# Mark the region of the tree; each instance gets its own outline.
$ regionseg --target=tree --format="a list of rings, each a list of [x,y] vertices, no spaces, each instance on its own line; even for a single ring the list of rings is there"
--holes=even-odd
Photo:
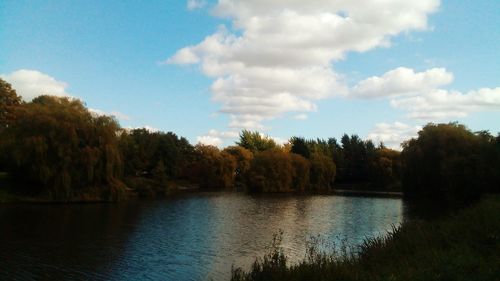
[[[35,194],[45,194],[54,199],[63,200],[68,200],[75,196],[80,196],[84,194],[93,194],[104,199],[116,200],[124,194],[124,186],[120,180],[122,173],[122,159],[118,146],[116,134],[119,128],[118,124],[113,118],[104,116],[93,116],[85,107],[81,101],[74,99],[49,96],[41,96],[36,98],[31,102],[17,107],[15,111],[16,118],[12,124],[5,129],[2,142],[6,152],[9,171],[14,179],[20,183],[18,190]]]
[[[307,144],[305,139],[301,137],[292,137],[290,140],[291,145],[291,149],[290,152],[293,153],[300,155],[306,158],[309,158],[310,156],[310,150]]]
[[[290,154],[293,171],[292,180],[292,184],[291,188],[295,191],[299,192],[303,192],[309,189],[310,175],[310,163],[307,159],[302,156],[297,154],[292,153]]]
[[[202,188],[221,188],[225,189],[234,187],[235,173],[237,164],[236,163],[236,159],[230,154],[224,151],[221,152],[217,147],[208,145],[199,144],[195,146],[196,161],[192,163],[192,168],[196,178]]]
[[[14,117],[13,114],[14,107],[19,106],[22,100],[8,82],[5,81],[0,78],[0,132],[8,126],[12,122]]]
[[[258,131],[252,132],[247,130],[243,130],[240,134],[239,140],[236,144],[251,151],[253,153],[267,150],[277,148],[276,142],[272,139],[268,137],[261,135]]]
[[[336,167],[332,159],[324,155],[316,153],[311,155],[310,164],[311,162],[310,174],[310,178],[311,188],[316,191],[324,190],[328,190],[332,188],[335,179],[336,171]]]
[[[239,187],[245,188],[246,180],[248,172],[250,168],[251,160],[253,159],[253,155],[251,151],[240,146],[231,146],[224,149],[224,152],[226,152],[233,156],[236,161],[235,178],[235,184]]]
[[[485,185],[484,181],[487,168],[487,163],[481,153],[486,143],[483,137],[474,134],[464,126],[455,123],[447,124],[427,124],[418,134],[418,138],[410,140],[403,145],[403,151],[401,155],[403,163],[403,185],[405,197],[412,201],[427,203],[431,205],[438,205],[446,209],[458,207],[468,204],[478,199],[484,190]],[[494,173],[498,173],[498,169]]]
[[[270,149],[256,154],[252,160],[249,172],[248,183],[249,191],[254,192],[285,192],[291,190],[294,170],[292,164],[290,154],[278,149]]]

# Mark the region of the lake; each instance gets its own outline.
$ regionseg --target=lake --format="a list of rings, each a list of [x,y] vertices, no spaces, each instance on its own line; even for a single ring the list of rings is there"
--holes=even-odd
[[[283,231],[283,247],[294,262],[305,257],[306,244],[310,237],[320,235],[326,244],[343,242],[349,245],[358,245],[364,238],[383,235],[394,225],[400,224],[404,218],[404,205],[401,199],[349,197],[326,195],[305,196],[275,195],[252,196],[240,193],[203,193],[199,194],[186,194],[159,200],[141,200],[110,204],[31,205],[27,204],[0,205],[0,280],[65,280],[229,280],[232,264],[248,269],[254,260],[267,252],[274,234]]]

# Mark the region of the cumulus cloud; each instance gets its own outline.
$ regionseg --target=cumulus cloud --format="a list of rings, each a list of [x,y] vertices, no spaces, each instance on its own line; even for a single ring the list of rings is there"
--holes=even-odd
[[[95,115],[102,116],[112,116],[118,119],[119,120],[130,120],[131,118],[129,116],[118,111],[115,111],[107,112],[97,109],[91,108],[87,109],[93,114]]]
[[[335,96],[343,96],[349,92],[341,75],[335,72],[332,66],[334,62],[344,58],[346,53],[351,51],[364,52],[378,47],[389,46],[391,37],[407,31],[416,30],[423,30],[427,28],[427,16],[439,7],[439,0],[406,1],[402,0],[380,1],[342,1],[328,0],[308,1],[220,0],[213,10],[213,15],[231,20],[233,32],[222,26],[213,34],[208,36],[200,43],[180,49],[165,62],[172,64],[199,64],[201,70],[205,75],[214,79],[212,86],[213,100],[221,104],[221,112],[230,115],[230,128],[265,129],[263,122],[277,117],[288,112],[294,112],[298,115],[317,110],[316,101]]]
[[[309,117],[308,116],[307,114],[298,114],[297,116],[296,114],[293,118],[297,120],[305,120]]]
[[[423,128],[420,126],[412,126],[399,122],[395,122],[391,124],[389,123],[379,123],[375,125],[375,126],[368,135],[367,138],[377,143],[381,142],[388,147],[393,149],[400,150],[402,142],[410,139],[417,136],[417,133]]]
[[[59,81],[48,75],[39,71],[35,70],[20,69],[9,74],[0,75],[0,77],[10,83],[17,93],[19,95],[26,101],[30,101],[34,98],[40,95],[67,96],[71,96],[65,91],[68,86],[65,82]]]
[[[144,129],[152,133],[160,132],[161,130],[157,128],[147,125],[139,127],[128,127],[124,128],[124,130],[129,131],[131,131],[137,129]]]
[[[188,0],[187,3],[187,7],[189,10],[193,10],[203,8],[206,4],[207,3],[203,0]]]
[[[453,74],[447,71],[443,68],[434,68],[421,72],[416,72],[412,69],[404,67],[400,67],[389,71],[379,77],[378,76],[374,76],[361,81],[351,90],[351,95],[354,97],[365,98],[374,98],[392,96],[399,96],[411,94],[417,94],[423,91],[434,89],[441,86],[449,84],[453,81]]]
[[[357,98],[377,98],[390,97],[390,104],[394,107],[408,112],[407,117],[413,119],[432,121],[445,121],[455,118],[460,118],[465,117],[474,112],[485,111],[500,111],[500,87],[496,88],[483,88],[465,93],[443,89],[442,87],[453,81],[453,74],[442,68],[433,68],[420,72],[416,72],[411,68],[400,67],[389,71],[381,76],[374,76],[361,81],[350,90],[350,96]]]
[[[205,135],[197,137],[197,142],[200,143],[208,145],[220,146],[223,144],[224,140],[231,139],[235,139],[239,137],[239,133],[236,131],[228,131],[220,132],[216,130],[212,129]]]
[[[470,113],[482,111],[500,111],[500,87],[495,88],[483,88],[463,93],[456,91],[451,91],[440,89],[436,89],[414,96],[391,100],[391,105],[396,108],[402,109],[409,112],[407,117],[422,120],[444,120],[452,118],[460,118],[468,116]]]

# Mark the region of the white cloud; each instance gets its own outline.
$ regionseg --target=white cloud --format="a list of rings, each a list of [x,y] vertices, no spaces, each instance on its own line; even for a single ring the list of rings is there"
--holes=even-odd
[[[500,87],[496,88],[483,88],[465,93],[463,92],[446,90],[439,87],[449,84],[453,81],[453,74],[447,71],[443,68],[434,68],[421,72],[417,72],[409,68],[400,67],[387,72],[381,76],[374,76],[361,81],[351,89],[350,96],[358,98],[392,97],[390,103],[394,107],[408,112],[407,117],[413,119],[432,121],[448,121],[454,118],[463,118],[474,112],[485,111],[500,111]]]
[[[210,136],[208,135],[204,135],[206,136],[201,136],[197,137],[197,142],[203,144],[207,145],[211,145],[219,147],[222,145],[223,141],[221,138],[217,137]]]
[[[403,67],[400,67],[387,72],[380,77],[374,76],[361,81],[351,90],[351,95],[354,97],[367,98],[374,98],[390,96],[397,96],[420,93],[420,92],[436,88],[440,86],[447,85],[453,81],[453,74],[447,71],[443,68],[434,68],[421,72],[416,72],[412,69]]]
[[[162,131],[161,130],[157,128],[147,125],[139,127],[128,127],[124,128],[124,130],[129,131],[137,129],[144,129],[150,132],[150,133],[154,133]]]
[[[385,123],[380,123],[375,125],[375,126],[368,135],[367,138],[372,140],[376,144],[382,142],[388,147],[393,149],[400,150],[401,148],[400,144],[405,141],[417,136],[417,133],[423,128],[420,126],[412,126],[399,122],[394,122],[393,124]]]
[[[9,82],[19,95],[26,101],[30,101],[34,98],[41,95],[66,96],[72,96],[65,91],[68,86],[65,82],[58,81],[54,78],[42,72],[35,70],[20,69],[9,74],[0,75],[0,77]]]
[[[391,105],[396,108],[402,109],[409,112],[407,117],[422,120],[446,120],[452,118],[460,118],[468,116],[470,113],[482,111],[500,111],[500,87],[495,88],[483,88],[463,93],[456,91],[450,91],[439,89],[435,89],[421,94],[417,96],[403,98],[391,100]]]
[[[112,116],[118,119],[119,120],[130,120],[131,118],[129,116],[118,111],[115,111],[107,112],[97,109],[92,108],[88,108],[89,111],[93,114],[103,116]]]
[[[309,117],[308,116],[307,114],[298,114],[297,116],[296,114],[293,118],[297,120],[305,120]]]
[[[212,129],[205,135],[197,137],[197,142],[204,144],[210,145],[221,146],[225,140],[235,139],[239,137],[239,132],[235,131],[228,131],[220,132],[216,130]]]
[[[213,10],[213,15],[231,19],[235,32],[223,27],[197,44],[180,49],[165,63],[178,64],[199,64],[203,73],[215,80],[212,86],[213,100],[221,104],[221,112],[229,115],[231,120],[229,126],[235,128],[266,129],[262,123],[288,112],[300,114],[317,110],[315,102],[321,99],[347,94],[348,90],[341,75],[333,70],[332,63],[344,58],[346,53],[352,51],[364,52],[377,47],[390,46],[390,37],[412,30],[423,30],[427,28],[427,16],[439,7],[439,0],[406,1],[402,0],[378,1],[343,1],[329,0],[307,1],[285,0],[277,1],[257,0],[253,1],[233,0],[220,0]]]
[[[207,3],[203,0],[188,0],[187,3],[187,7],[189,10],[193,10],[203,8],[206,4]]]

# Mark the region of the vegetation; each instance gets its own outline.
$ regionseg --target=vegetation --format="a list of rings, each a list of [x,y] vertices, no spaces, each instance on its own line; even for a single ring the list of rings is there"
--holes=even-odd
[[[462,125],[453,123],[449,124],[430,124],[424,127],[417,138],[406,142],[401,156],[403,163],[403,179],[404,194],[408,199],[421,205],[439,207],[447,209],[452,209],[466,205],[479,199],[484,192],[498,192],[500,187],[500,136],[495,138],[486,132],[473,133]]]
[[[448,207],[461,206],[476,200],[485,192],[498,192],[500,177],[500,137],[493,137],[487,132],[472,133],[462,125],[454,124],[427,125],[419,134],[418,138],[406,142],[402,153],[361,139],[356,135],[343,135],[339,143],[335,138],[310,140],[293,136],[287,145],[279,145],[272,139],[257,132],[243,130],[236,145],[221,149],[200,144],[193,146],[186,139],[171,132],[152,132],[145,129],[123,130],[114,118],[91,113],[79,99],[48,96],[41,96],[24,103],[8,83],[0,79],[0,172],[7,172],[8,184],[4,184],[3,191],[61,201],[80,200],[118,200],[132,193],[142,196],[168,195],[182,185],[207,189],[235,189],[253,192],[328,192],[334,188],[388,191],[399,191],[403,184],[405,195],[410,201],[429,202],[438,201],[438,205]]]
[[[320,280],[420,280],[424,281],[439,280],[498,280],[500,273],[500,198],[497,196],[484,199],[481,203],[452,216],[431,222],[411,221],[395,228],[385,237],[368,239],[359,247],[349,251],[345,248],[338,252],[329,253],[319,250],[319,245],[313,245],[307,252],[306,258],[298,264],[288,264],[287,257],[279,244],[280,239],[275,239],[268,255],[256,261],[247,273],[239,267],[232,271],[232,281],[280,280],[299,281]]]

